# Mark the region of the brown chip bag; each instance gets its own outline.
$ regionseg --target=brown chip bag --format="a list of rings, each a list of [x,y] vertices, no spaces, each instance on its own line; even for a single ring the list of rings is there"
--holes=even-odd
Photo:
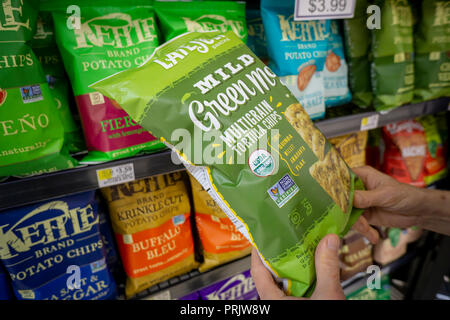
[[[189,175],[192,187],[195,215],[195,220],[201,244],[204,261],[199,268],[200,272],[203,272],[221,264],[237,259],[246,255],[250,254],[252,246],[248,240],[244,237],[196,179]]]
[[[194,258],[194,248],[190,220],[190,205],[182,171],[168,174],[151,177],[101,189],[102,193],[107,200],[112,224],[123,265],[127,276],[126,287],[126,297],[130,298],[137,293],[167,279],[190,271],[199,265]]]
[[[364,236],[352,230],[342,239],[342,245],[339,252],[340,264],[340,268],[341,280],[343,281],[348,279],[354,275],[360,272],[365,272],[368,266],[373,265],[372,252],[372,246],[368,240]]]

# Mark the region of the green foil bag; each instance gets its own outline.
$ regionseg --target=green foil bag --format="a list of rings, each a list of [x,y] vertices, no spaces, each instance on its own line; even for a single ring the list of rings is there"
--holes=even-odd
[[[158,45],[158,33],[154,13],[149,1],[137,0],[130,3],[119,0],[100,0],[96,1],[80,0],[75,3],[69,0],[56,0],[46,2],[41,10],[52,11],[55,29],[56,42],[61,54],[63,62],[71,83],[81,121],[88,154],[80,161],[84,164],[99,163],[133,156],[140,153],[151,152],[164,148],[163,144],[131,119],[120,105],[88,87],[89,84],[117,72],[138,66],[144,62]]]
[[[53,24],[51,12],[40,11],[38,16],[37,23],[37,27],[31,44],[34,52],[38,58],[43,68],[51,92],[60,113],[62,123],[64,128],[65,144],[70,153],[78,153],[86,149],[81,132],[81,128],[75,123],[71,112],[69,100],[69,90],[70,84],[65,72],[61,57],[55,41]]]
[[[415,71],[418,76],[415,79],[415,101],[421,101],[435,99],[439,97],[450,96],[450,26],[449,9],[450,5],[448,1],[422,1],[420,4],[420,11],[419,20],[416,25],[415,36]]]
[[[220,32],[233,31],[242,41],[246,42],[247,36],[247,27],[246,20],[245,3],[241,2],[227,1],[195,1],[191,2],[179,1],[155,1],[154,6],[162,31],[165,41],[167,41],[186,32],[222,31]]]
[[[367,0],[356,0],[354,15],[353,19],[343,19],[344,39],[346,58],[349,68],[349,84],[352,94],[353,102],[361,108],[366,108],[370,106],[372,102],[372,90],[370,81],[370,62],[369,58],[371,45],[371,39],[370,30],[366,27],[367,15],[366,11],[369,4]]]
[[[372,30],[372,48],[373,60],[371,64],[371,80],[374,97],[374,106],[377,111],[388,110],[392,109],[412,101],[414,90],[414,76],[413,19],[412,10],[409,1],[405,0],[376,0],[374,4],[379,6],[381,10],[381,28]]]
[[[0,7],[0,147],[0,176],[23,176],[55,171],[73,167],[77,164],[75,160],[69,156],[68,151],[64,145],[64,129],[55,102],[53,98],[40,63],[29,44],[36,29],[36,24],[39,2],[35,1],[3,0]]]
[[[352,208],[354,189],[364,187],[323,135],[314,125],[301,105],[279,79],[234,33],[224,32],[187,33],[160,46],[145,64],[137,68],[122,72],[91,85],[95,89],[119,102],[135,121],[158,137],[174,150],[182,162],[227,215],[241,233],[252,243],[271,272],[280,280],[288,293],[297,296],[310,295],[315,281],[314,255],[316,247],[321,238],[330,233],[344,235],[362,211]]]

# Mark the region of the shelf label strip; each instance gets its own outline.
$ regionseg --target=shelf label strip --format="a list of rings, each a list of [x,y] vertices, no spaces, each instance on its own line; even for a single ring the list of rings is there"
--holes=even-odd
[[[99,188],[101,188],[119,184],[127,182],[134,181],[135,179],[134,167],[133,163],[128,163],[122,165],[101,169],[96,170],[97,175],[97,179]]]

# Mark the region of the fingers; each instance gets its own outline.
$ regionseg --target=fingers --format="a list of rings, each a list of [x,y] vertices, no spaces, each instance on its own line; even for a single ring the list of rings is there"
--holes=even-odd
[[[315,290],[312,297],[314,299],[346,299],[340,283],[340,274],[338,252],[340,244],[340,241],[337,235],[331,234],[323,238],[319,243],[316,249],[315,256],[315,264],[317,281]]]
[[[384,174],[380,172],[372,167],[368,166],[362,166],[360,167],[352,168],[353,172],[360,177],[367,189],[373,189],[375,188],[379,185],[380,181],[380,176],[381,178]]]
[[[359,218],[354,224],[352,228],[367,238],[372,244],[376,244],[377,243],[379,239],[379,235],[377,231],[373,228],[372,228],[364,217],[365,216],[360,216]]]
[[[366,210],[363,214],[363,216],[367,221],[371,225],[388,227],[407,228],[412,226],[421,224],[420,216],[412,216],[400,214],[395,214],[387,212],[381,212],[373,210]]]
[[[371,207],[383,206],[385,202],[388,198],[386,194],[386,189],[380,189],[368,190],[355,190],[353,203],[356,208],[363,208],[363,209]]]
[[[262,300],[277,300],[282,299],[286,297],[285,293],[278,287],[273,278],[269,270],[265,267],[260,258],[255,248],[253,248],[251,256],[251,275],[252,277],[259,295]]]

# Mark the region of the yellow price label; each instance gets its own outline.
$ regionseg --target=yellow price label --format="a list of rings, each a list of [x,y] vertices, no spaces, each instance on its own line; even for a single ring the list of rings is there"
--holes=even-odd
[[[96,173],[98,174],[98,178],[100,181],[107,180],[112,178],[112,169],[110,168],[106,169],[100,170]]]

